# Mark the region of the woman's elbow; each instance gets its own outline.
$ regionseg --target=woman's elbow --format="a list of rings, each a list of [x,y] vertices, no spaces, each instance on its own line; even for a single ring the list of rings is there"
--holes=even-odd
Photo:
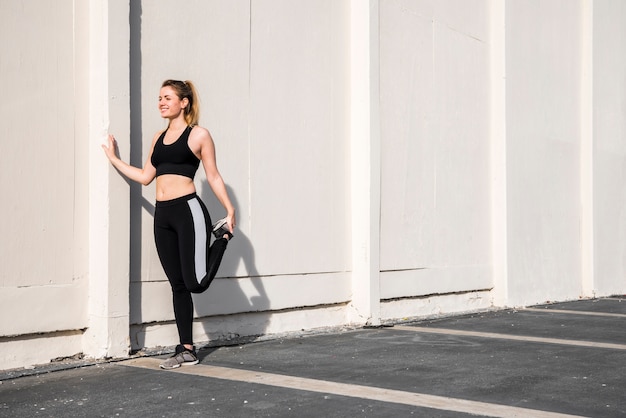
[[[151,176],[147,177],[143,177],[140,181],[140,182],[143,186],[147,186],[152,183],[153,179],[154,181],[155,176]]]
[[[214,173],[216,174],[207,175],[207,181],[211,186],[215,186],[221,184],[219,183],[223,183],[223,180],[220,174],[218,173]]]

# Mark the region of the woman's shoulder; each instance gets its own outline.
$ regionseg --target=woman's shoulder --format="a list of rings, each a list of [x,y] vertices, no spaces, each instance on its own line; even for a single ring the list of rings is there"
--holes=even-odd
[[[211,135],[207,129],[197,125],[193,126],[189,135],[188,142],[190,148],[199,158],[204,152],[212,150],[214,148],[214,144]]]
[[[199,125],[194,125],[190,126],[191,129],[190,134],[197,135],[210,135],[208,129]]]
[[[191,126],[191,130],[189,135],[189,139],[193,141],[203,142],[208,140],[212,140],[211,134],[210,134],[209,130],[205,128],[198,125]]]

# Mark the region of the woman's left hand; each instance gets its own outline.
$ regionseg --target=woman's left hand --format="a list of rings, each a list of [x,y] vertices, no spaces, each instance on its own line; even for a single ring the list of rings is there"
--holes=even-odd
[[[231,233],[233,233],[236,225],[236,218],[235,213],[231,213],[233,214],[228,214],[226,217],[226,222],[228,226]]]

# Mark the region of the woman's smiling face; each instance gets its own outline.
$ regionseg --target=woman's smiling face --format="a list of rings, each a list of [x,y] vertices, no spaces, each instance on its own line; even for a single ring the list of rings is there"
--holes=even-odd
[[[169,86],[161,87],[158,103],[158,107],[162,118],[175,118],[182,112],[184,108],[188,103],[187,99],[180,100],[180,99],[173,88]]]

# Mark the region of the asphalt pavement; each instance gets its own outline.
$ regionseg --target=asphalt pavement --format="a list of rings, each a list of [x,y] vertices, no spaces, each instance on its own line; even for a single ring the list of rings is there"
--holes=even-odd
[[[200,364],[171,371],[160,370],[158,364],[168,355],[136,356],[128,360],[92,363],[83,360],[19,371],[0,371],[0,417],[162,417],[185,416],[216,417],[452,417],[486,416],[493,417],[626,417],[626,298],[613,297],[543,305],[525,309],[492,311],[375,328],[365,328],[248,343],[234,346],[208,347],[199,351]]]

